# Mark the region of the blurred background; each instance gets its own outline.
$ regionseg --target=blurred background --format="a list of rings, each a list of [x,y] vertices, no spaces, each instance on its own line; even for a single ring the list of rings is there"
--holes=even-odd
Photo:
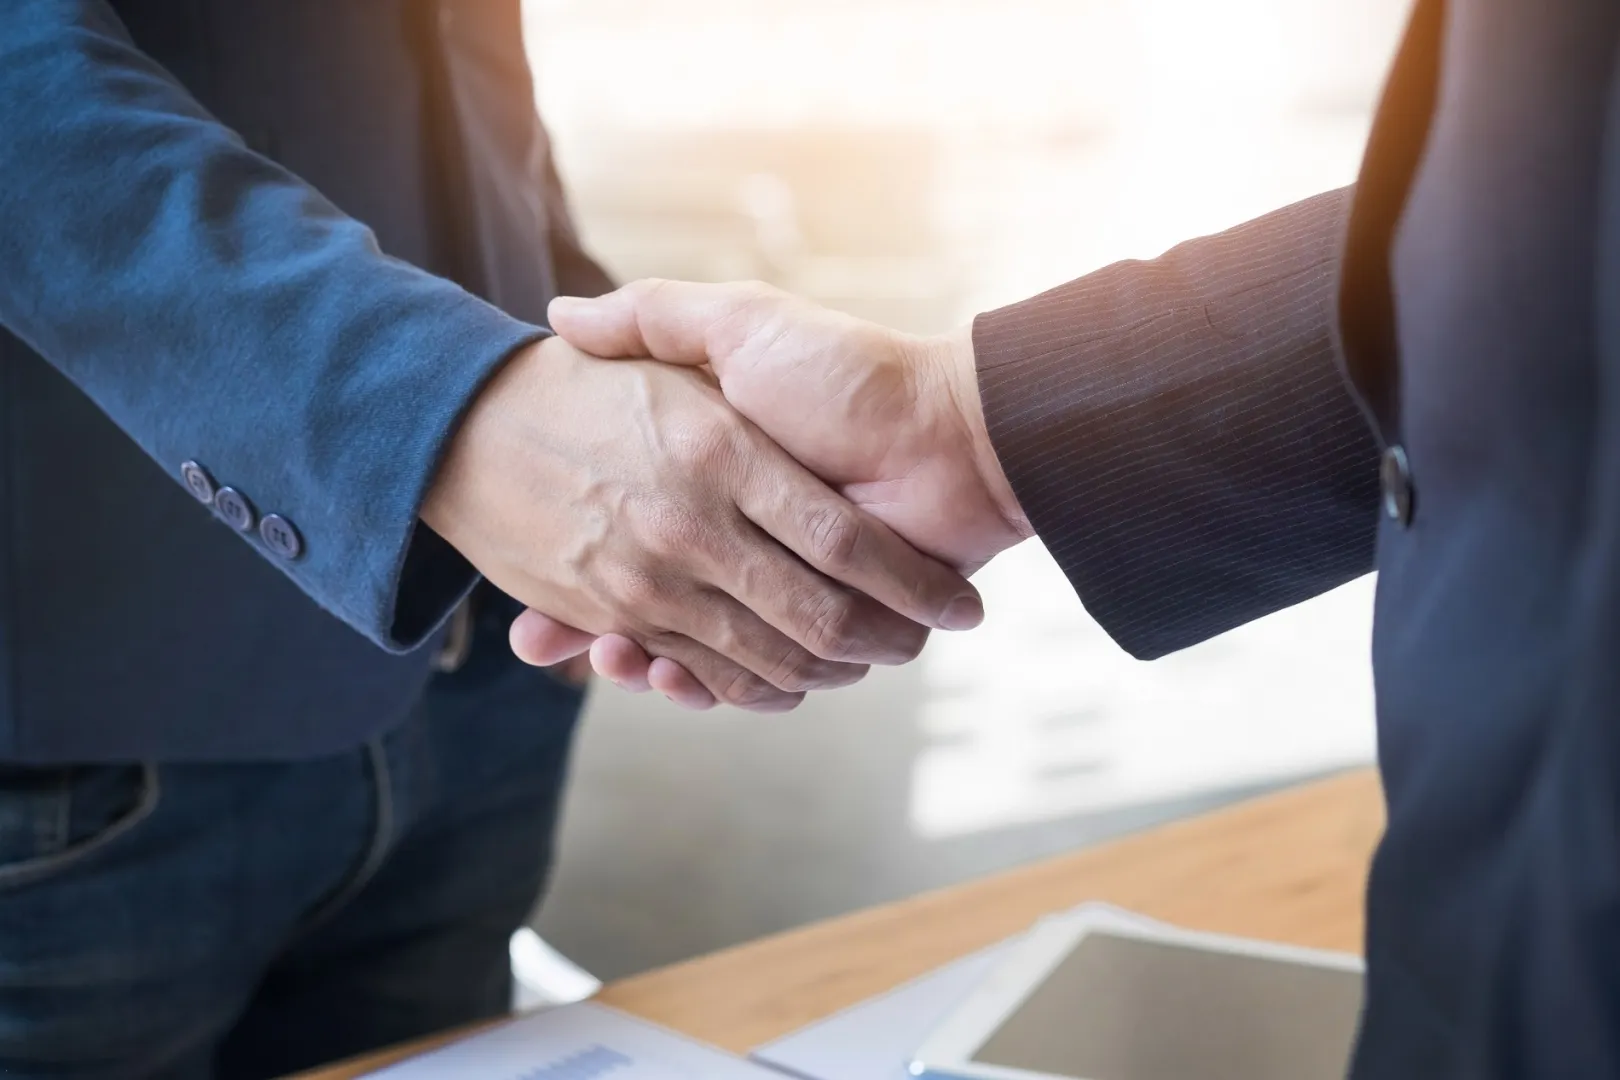
[[[1380,83],[1408,5],[1401,0],[527,0],[527,33],[540,98],[586,241],[617,277],[759,278],[904,330],[937,332],[1121,258],[1142,257],[1353,179]],[[583,727],[554,889],[536,925],[545,938],[595,974],[609,979],[806,922],[1087,844],[1298,779],[1370,761],[1375,753],[1368,644],[1372,590],[1368,579],[1153,665],[1131,661],[1093,624],[1038,542],[1026,543],[979,574],[990,617],[971,634],[936,636],[917,665],[875,672],[862,686],[814,698],[789,717],[683,713],[661,702],[599,687]]]

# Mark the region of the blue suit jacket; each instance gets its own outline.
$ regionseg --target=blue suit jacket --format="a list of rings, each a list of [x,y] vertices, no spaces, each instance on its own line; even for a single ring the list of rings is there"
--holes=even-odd
[[[560,285],[584,293],[606,284],[577,246],[537,119],[523,50],[518,0],[0,0],[0,628],[0,760],[303,756],[353,744],[402,715],[427,675],[429,650],[420,648],[475,579],[471,568],[416,520],[419,504],[450,431],[484,379],[516,348],[539,337],[545,304]],[[181,481],[188,461],[237,494],[204,506]],[[272,513],[285,522],[268,543],[256,526]]]
[[[1620,59],[1620,6],[1606,0],[1420,0],[1388,84],[1357,190],[1324,196],[1147,263],[1126,263],[979,321],[975,334],[991,432],[1023,505],[1093,612],[1126,648],[1145,658],[1176,649],[1376,568],[1380,572],[1373,649],[1388,825],[1368,893],[1368,997],[1354,1075],[1365,1080],[1620,1077]]]

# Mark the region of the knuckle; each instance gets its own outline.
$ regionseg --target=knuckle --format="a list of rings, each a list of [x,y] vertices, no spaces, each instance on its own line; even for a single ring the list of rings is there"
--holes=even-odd
[[[780,690],[790,693],[804,692],[828,687],[836,681],[836,667],[798,648],[794,647],[787,650],[781,658],[773,664],[766,676],[767,681]]]
[[[677,556],[704,548],[710,531],[702,518],[686,506],[671,502],[663,501],[647,509],[646,527],[648,531],[647,544],[651,550],[662,556]]]
[[[774,340],[782,334],[782,319],[788,294],[772,285],[756,280],[736,283],[726,287],[729,291],[725,298],[724,313],[711,329],[710,344],[722,353],[733,353],[746,349],[752,344],[760,344]]]
[[[634,613],[641,613],[661,607],[667,596],[667,588],[658,576],[638,567],[624,566],[618,571],[611,587],[612,594],[624,610]]]
[[[651,299],[669,284],[667,279],[652,277],[645,277],[633,281],[623,286],[623,291],[630,296],[632,300],[638,304]]]
[[[712,553],[722,533],[715,514],[688,494],[666,492],[648,497],[627,508],[621,519],[621,528],[627,539],[635,545],[635,559],[645,564],[648,571],[675,579],[685,578],[698,555]]]
[[[737,460],[743,428],[738,418],[728,410],[716,410],[713,414],[681,426],[672,439],[673,449],[676,456],[691,469],[705,475],[727,468]]]
[[[803,525],[811,558],[816,565],[835,575],[848,570],[853,564],[856,553],[862,541],[863,526],[859,518],[846,507],[824,504],[811,509]]]
[[[717,690],[717,696],[722,700],[738,708],[749,709],[764,705],[772,701],[779,695],[779,691],[767,682],[750,672],[739,668],[721,679],[721,683]]]
[[[831,660],[842,660],[851,656],[857,646],[861,622],[855,600],[845,592],[829,590],[822,593],[811,603],[805,628],[805,645],[819,657]]]

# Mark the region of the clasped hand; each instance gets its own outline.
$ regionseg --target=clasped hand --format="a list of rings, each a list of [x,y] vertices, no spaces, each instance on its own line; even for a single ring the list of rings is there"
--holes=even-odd
[[[470,414],[422,515],[496,584],[531,607],[512,627],[512,648],[528,663],[553,664],[588,651],[597,672],[629,690],[657,690],[694,709],[723,701],[761,711],[792,708],[807,690],[844,685],[861,677],[870,663],[904,663],[919,652],[929,628],[966,629],[982,620],[982,602],[963,576],[1031,533],[991,448],[980,408],[969,333],[919,339],[836,313],[763,285],[643,281],[596,300],[558,299],[549,312],[557,334],[509,363]]]
[[[495,584],[531,608],[512,627],[512,648],[527,662],[551,665],[588,651],[596,671],[630,690],[655,689],[695,709],[722,701],[763,712],[792,708],[808,690],[848,685],[874,664],[902,663],[917,656],[930,628],[967,629],[983,619],[983,604],[965,576],[1029,532],[991,450],[978,404],[969,337],[915,338],[838,314],[760,285],[707,285],[647,281],[594,300],[559,299],[551,308],[555,336],[525,350],[507,363],[473,404],[424,503],[422,517]]]

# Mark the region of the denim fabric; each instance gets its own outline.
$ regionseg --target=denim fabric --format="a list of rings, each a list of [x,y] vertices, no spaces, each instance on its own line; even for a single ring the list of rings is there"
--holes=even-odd
[[[531,911],[544,885],[580,690],[514,661],[498,639],[506,612],[487,612],[472,658],[456,674],[435,676],[408,722],[357,750],[302,762],[11,768],[0,769],[0,1076],[110,1080],[268,1077],[503,1012],[510,1001],[508,938]]]

